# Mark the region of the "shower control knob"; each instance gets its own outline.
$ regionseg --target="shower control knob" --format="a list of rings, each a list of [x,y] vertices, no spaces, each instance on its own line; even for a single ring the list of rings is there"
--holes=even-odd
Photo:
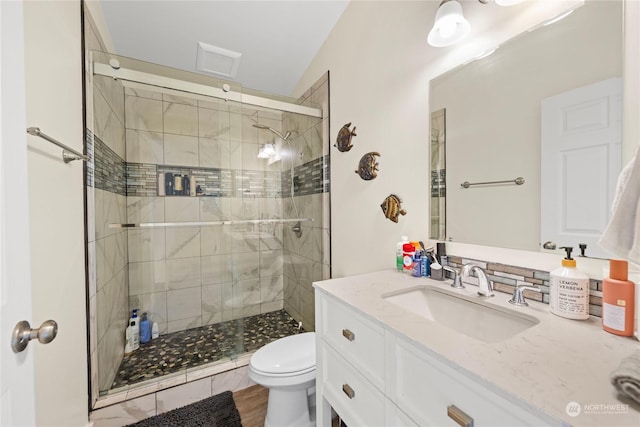
[[[56,322],[52,320],[46,320],[38,329],[32,329],[28,321],[21,321],[17,323],[12,333],[11,344],[13,351],[16,353],[22,352],[27,346],[30,341],[37,338],[40,343],[45,344],[49,343],[54,340],[57,334],[58,326]]]

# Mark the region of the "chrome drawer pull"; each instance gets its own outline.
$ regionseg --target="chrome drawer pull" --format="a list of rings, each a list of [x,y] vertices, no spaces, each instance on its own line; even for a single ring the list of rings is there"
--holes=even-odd
[[[462,427],[473,427],[474,423],[473,418],[469,416],[463,411],[454,405],[448,405],[447,408],[447,415],[459,425]]]
[[[343,329],[342,331],[342,335],[347,339],[350,341],[354,341],[355,339],[355,334],[351,331],[347,329]]]
[[[355,396],[355,391],[347,384],[343,384],[342,389],[345,394],[350,398],[348,399],[353,399]]]

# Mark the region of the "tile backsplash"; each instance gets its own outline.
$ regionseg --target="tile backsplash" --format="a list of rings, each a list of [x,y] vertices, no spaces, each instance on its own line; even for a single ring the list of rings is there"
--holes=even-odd
[[[527,299],[538,301],[549,304],[549,286],[550,276],[549,272],[521,267],[453,256],[448,256],[448,265],[459,268],[468,263],[474,263],[484,268],[494,284],[494,290],[512,295],[516,286],[523,285],[531,285],[536,286],[541,289],[540,293],[525,290],[524,294]],[[602,280],[590,279],[590,291],[589,314],[598,317],[602,317]]]

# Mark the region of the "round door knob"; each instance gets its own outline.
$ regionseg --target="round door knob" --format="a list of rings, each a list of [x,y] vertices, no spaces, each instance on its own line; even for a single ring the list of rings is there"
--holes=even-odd
[[[49,343],[54,340],[57,334],[58,326],[56,322],[52,320],[46,320],[38,329],[32,329],[28,321],[21,321],[17,323],[12,333],[11,345],[14,352],[18,353],[24,350],[30,341],[37,338],[40,343],[45,344]]]

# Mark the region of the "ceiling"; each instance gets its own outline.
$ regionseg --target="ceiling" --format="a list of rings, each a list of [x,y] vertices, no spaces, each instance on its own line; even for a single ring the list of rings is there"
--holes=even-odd
[[[191,1],[141,0],[135,1],[113,0],[100,0],[103,14],[117,54],[171,67],[195,72],[198,41],[242,54],[236,76],[233,80],[245,87],[275,94],[289,96],[348,4],[349,0],[303,0],[277,1],[211,0]]]

